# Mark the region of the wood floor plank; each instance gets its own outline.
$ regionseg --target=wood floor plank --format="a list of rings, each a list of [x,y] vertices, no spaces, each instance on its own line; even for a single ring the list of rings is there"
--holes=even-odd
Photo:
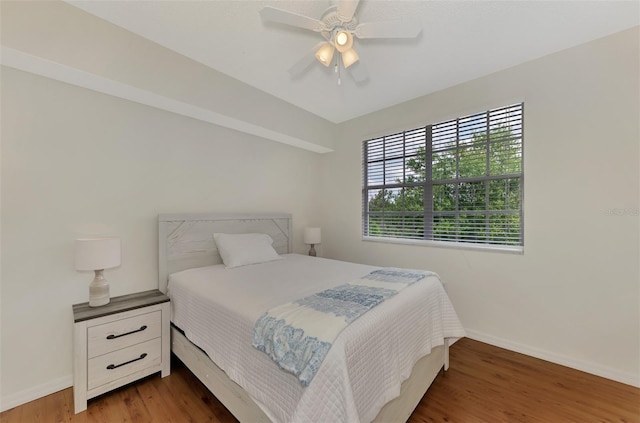
[[[74,411],[73,392],[72,388],[71,388],[58,392],[62,394],[63,407],[65,411],[66,417],[66,422],[73,423],[85,423],[89,422],[86,412],[77,414],[76,415]]]
[[[166,421],[166,416],[171,415],[179,415],[178,411],[176,407],[172,407],[173,401],[165,401],[162,396],[158,391],[154,383],[141,383],[136,385],[137,391],[142,399],[144,406],[153,422],[159,422]]]
[[[640,389],[468,339],[462,339],[451,347],[449,371],[440,373],[410,418],[409,423],[445,422],[477,423],[588,423],[605,422],[640,423]],[[171,375],[165,378],[156,375],[128,385],[89,401],[87,410],[76,415],[73,411],[73,396],[70,388],[1,413],[0,423],[46,422],[94,423],[131,422],[187,422],[238,423],[232,415],[180,361],[174,358]]]
[[[173,381],[174,398],[182,405],[183,410],[187,410],[189,415],[193,417],[195,421],[202,422],[210,422],[214,421],[214,413],[202,399],[208,397],[208,390],[198,381],[183,377],[177,378]]]
[[[154,384],[158,393],[166,402],[167,411],[169,416],[185,416],[184,421],[187,422],[195,422],[194,417],[190,415],[187,407],[179,401],[174,401],[174,395],[178,395],[175,391],[175,387],[178,383],[173,383],[182,376],[174,365],[173,367],[171,376],[163,379],[157,378],[154,380]],[[166,401],[166,398],[171,398],[171,401]]]
[[[451,368],[445,375],[441,374],[427,393],[409,421],[414,422],[440,421],[527,422],[640,422],[640,389],[621,384],[561,366],[464,338],[451,348]]]

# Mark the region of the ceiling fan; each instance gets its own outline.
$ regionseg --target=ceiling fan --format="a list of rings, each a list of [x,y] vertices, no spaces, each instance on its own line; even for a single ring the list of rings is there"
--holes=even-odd
[[[320,33],[324,39],[292,66],[289,71],[292,76],[298,76],[316,60],[327,67],[332,63],[335,55],[335,71],[340,72],[340,64],[349,71],[356,82],[365,81],[368,77],[368,73],[365,67],[359,61],[359,57],[354,47],[354,37],[359,39],[380,38],[414,38],[418,36],[422,29],[419,22],[410,18],[401,20],[360,23],[355,13],[360,0],[339,0],[336,6],[329,7],[323,14],[320,19],[313,18],[282,9],[269,6],[264,7],[260,12],[262,19],[268,22],[279,23],[310,30]]]

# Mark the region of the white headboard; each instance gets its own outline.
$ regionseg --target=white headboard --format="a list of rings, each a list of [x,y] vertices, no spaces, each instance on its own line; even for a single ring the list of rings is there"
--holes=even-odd
[[[213,239],[213,233],[264,233],[273,237],[275,250],[280,254],[290,253],[292,249],[292,219],[290,214],[161,214],[158,218],[159,230],[159,291],[166,292],[169,275],[182,270],[222,263]]]

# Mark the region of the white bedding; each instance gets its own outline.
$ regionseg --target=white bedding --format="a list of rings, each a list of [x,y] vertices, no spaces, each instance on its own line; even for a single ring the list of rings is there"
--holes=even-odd
[[[271,308],[356,279],[379,268],[301,255],[289,254],[282,260],[231,269],[219,265],[187,270],[170,275],[168,293],[171,298],[173,323],[184,331],[189,340],[204,350],[214,362],[245,390],[274,422],[368,422],[374,419],[384,404],[399,395],[401,382],[408,378],[415,363],[435,347],[443,344],[446,337],[454,339],[464,336],[464,331],[438,278],[433,276],[411,286],[356,320],[339,335],[310,385],[304,388],[294,375],[281,370],[267,355],[250,346],[254,323],[263,313]]]

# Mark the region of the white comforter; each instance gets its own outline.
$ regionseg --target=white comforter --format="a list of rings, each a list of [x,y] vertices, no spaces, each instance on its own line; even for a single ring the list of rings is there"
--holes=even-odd
[[[262,264],[229,269],[221,265],[187,270],[170,276],[168,293],[172,300],[173,322],[185,332],[187,338],[204,350],[214,362],[248,393],[274,422],[368,422],[373,420],[384,404],[399,395],[401,382],[408,378],[415,363],[435,347],[443,344],[446,337],[455,339],[464,336],[464,331],[438,278],[432,275],[427,283],[414,284],[356,320],[339,335],[310,385],[305,389],[293,375],[282,370],[266,355],[251,346],[252,331],[256,320],[266,311],[274,307],[350,281],[367,274],[377,267],[291,254],[280,260]]]

